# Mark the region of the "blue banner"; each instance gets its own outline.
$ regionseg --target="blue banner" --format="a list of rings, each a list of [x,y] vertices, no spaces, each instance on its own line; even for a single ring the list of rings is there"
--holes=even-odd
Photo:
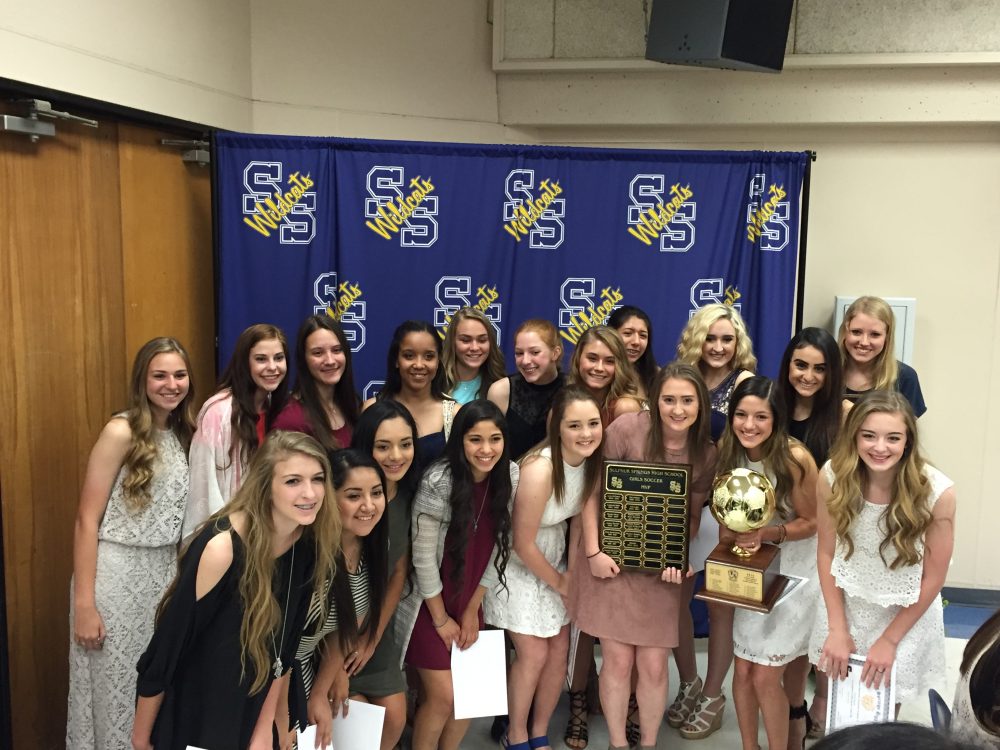
[[[426,143],[218,134],[215,152],[219,278],[219,358],[224,365],[241,330],[252,323],[267,322],[281,326],[292,340],[304,316],[322,311],[339,317],[351,341],[357,383],[371,396],[383,381],[387,346],[397,323],[410,318],[430,320],[443,334],[454,311],[465,305],[477,306],[493,321],[512,372],[512,332],[527,317],[547,318],[558,325],[567,354],[584,329],[601,323],[613,308],[626,304],[642,307],[653,319],[656,360],[664,364],[673,358],[679,331],[696,308],[717,301],[735,305],[747,321],[763,374],[773,375],[793,328],[798,260],[800,197],[807,153],[666,151]]]

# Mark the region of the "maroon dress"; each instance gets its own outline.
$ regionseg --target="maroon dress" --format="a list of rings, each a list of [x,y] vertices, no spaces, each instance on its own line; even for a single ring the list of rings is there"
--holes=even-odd
[[[273,422],[271,429],[302,432],[316,438],[313,427],[305,410],[297,399],[291,397],[285,406]],[[345,448],[350,446],[352,435],[352,426],[346,422],[343,426],[331,431],[338,446]]]
[[[460,624],[462,614],[474,595],[487,566],[492,563],[495,544],[495,523],[485,506],[487,484],[486,480],[473,485],[473,512],[466,529],[469,539],[465,554],[465,564],[460,583],[456,584],[452,576],[454,565],[452,557],[448,552],[451,547],[456,528],[449,524],[445,542],[445,552],[440,570],[443,589],[441,593],[446,611],[450,617]],[[427,606],[424,602],[420,608],[408,646],[405,662],[414,667],[422,669],[450,670],[450,650],[446,648],[438,634]],[[484,628],[483,612],[480,606],[478,614],[480,631]],[[474,522],[478,517],[478,527],[474,528]]]

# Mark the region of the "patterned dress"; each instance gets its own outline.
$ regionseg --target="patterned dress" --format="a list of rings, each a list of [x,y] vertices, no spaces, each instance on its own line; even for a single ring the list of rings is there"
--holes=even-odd
[[[151,503],[139,512],[130,512],[125,505],[123,486],[124,466],[116,477],[99,530],[95,587],[96,606],[107,630],[102,650],[86,650],[70,639],[70,675],[66,745],[69,750],[130,750],[136,691],[136,664],[152,635],[155,609],[176,572],[177,549],[188,492],[188,463],[183,449],[172,430],[155,434],[158,454],[150,487]],[[74,631],[74,606],[71,582],[70,633]]]

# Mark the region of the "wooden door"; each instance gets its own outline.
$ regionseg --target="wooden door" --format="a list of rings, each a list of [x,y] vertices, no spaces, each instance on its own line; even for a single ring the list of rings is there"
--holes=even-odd
[[[14,747],[60,748],[64,746],[69,641],[68,614],[74,519],[87,458],[93,442],[110,415],[124,404],[130,359],[143,341],[156,335],[175,335],[189,347],[202,396],[214,378],[214,318],[209,177],[206,171],[182,164],[178,151],[158,145],[162,134],[150,129],[102,121],[99,129],[59,122],[56,137],[32,143],[20,136],[0,132],[0,328],[0,413],[4,414],[0,442],[0,480]]]

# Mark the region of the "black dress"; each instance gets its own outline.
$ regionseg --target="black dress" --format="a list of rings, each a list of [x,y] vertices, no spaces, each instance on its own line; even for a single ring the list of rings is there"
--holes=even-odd
[[[222,529],[207,527],[192,542],[181,564],[176,588],[144,654],[138,659],[137,695],[147,697],[164,694],[151,736],[151,744],[159,750],[184,750],[190,745],[211,750],[242,750],[248,746],[262,706],[274,677],[269,669],[267,682],[257,694],[248,694],[253,680],[253,667],[247,656],[247,674],[242,676],[240,630],[244,608],[238,585],[245,563],[245,549],[241,537],[229,527]],[[313,536],[306,532],[291,549],[275,561],[273,588],[282,615],[273,641],[280,652],[284,672],[292,666],[310,598],[314,558]],[[231,534],[234,560],[221,579],[201,600],[196,600],[197,568],[207,543],[217,533]],[[288,613],[283,646],[280,631],[286,604]],[[273,646],[268,649],[273,659]]]
[[[542,440],[546,434],[546,419],[555,395],[565,385],[565,375],[560,371],[552,382],[542,385],[528,383],[518,371],[509,377],[510,387],[509,401],[506,415],[510,447],[510,458],[516,460]]]

